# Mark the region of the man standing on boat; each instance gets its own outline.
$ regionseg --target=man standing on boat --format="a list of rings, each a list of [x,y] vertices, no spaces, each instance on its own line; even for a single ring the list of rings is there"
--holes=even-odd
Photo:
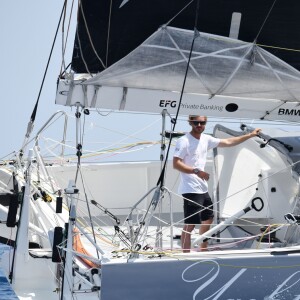
[[[213,220],[213,204],[209,194],[207,182],[210,175],[204,171],[205,167],[208,150],[218,147],[229,147],[237,145],[249,139],[258,135],[261,129],[256,129],[252,132],[242,136],[234,137],[223,139],[219,139],[203,133],[207,120],[207,116],[190,115],[188,121],[191,127],[191,131],[177,141],[173,159],[173,167],[179,171],[181,175],[181,181],[179,187],[179,193],[182,194],[184,201],[184,217],[185,223],[181,238],[183,252],[190,252],[191,244],[191,231],[195,228],[195,224],[201,224],[199,231],[200,235],[208,231]],[[206,251],[208,242],[206,241],[201,243],[201,250]]]

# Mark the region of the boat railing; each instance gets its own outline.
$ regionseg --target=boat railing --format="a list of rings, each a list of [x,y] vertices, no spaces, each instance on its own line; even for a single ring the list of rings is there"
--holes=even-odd
[[[141,248],[145,238],[147,234],[151,219],[154,218],[160,223],[157,225],[156,236],[156,241],[158,241],[158,245],[160,245],[159,240],[162,234],[162,223],[160,218],[155,216],[156,209],[163,198],[163,194],[169,190],[165,187],[155,186],[148,191],[144,196],[133,205],[127,218],[126,221],[128,225],[128,229],[131,243],[131,258],[138,256],[137,251]],[[140,205],[153,191],[154,193],[150,203],[148,207],[144,213],[143,217],[138,226],[136,230],[134,230],[133,219],[133,215],[134,211],[138,209],[138,205]],[[172,199],[173,198],[169,197],[169,205],[170,209],[169,211],[170,217],[170,221],[168,225],[170,228],[170,243],[171,251],[173,248],[173,212]]]
[[[48,120],[41,128],[37,133],[34,138],[35,142],[35,145],[38,146],[39,138],[42,132],[47,129],[49,125],[54,119],[56,117],[60,115],[63,115],[64,117],[64,126],[63,135],[61,143],[62,147],[61,151],[61,155],[62,159],[64,156],[65,146],[67,127],[68,119],[68,115],[63,111],[58,111],[52,115]]]
[[[38,131],[34,137],[33,137],[24,144],[19,152],[19,155],[21,159],[28,145],[29,145],[34,141],[34,146],[39,146],[39,141],[41,133],[45,131],[55,120],[55,118],[59,118],[60,116],[64,116],[64,126],[62,139],[61,144],[62,146],[60,155],[63,159],[65,150],[66,134],[67,130],[68,116],[66,112],[62,111],[57,111],[50,117]]]

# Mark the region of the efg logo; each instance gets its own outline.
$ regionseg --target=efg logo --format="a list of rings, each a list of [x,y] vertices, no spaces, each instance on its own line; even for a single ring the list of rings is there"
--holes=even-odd
[[[171,106],[169,107],[175,108],[177,104],[175,100],[160,100],[159,106],[162,107],[166,107]]]

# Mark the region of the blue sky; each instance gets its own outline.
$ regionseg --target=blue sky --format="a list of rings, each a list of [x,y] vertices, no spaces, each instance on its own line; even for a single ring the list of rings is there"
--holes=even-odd
[[[1,71],[1,102],[2,106],[1,123],[1,141],[0,156],[1,158],[8,153],[21,147],[26,131],[27,125],[36,101],[54,36],[62,7],[64,1],[52,0],[45,1],[39,0],[21,1],[11,0],[11,1],[0,1],[0,25],[1,47],[0,59]],[[44,89],[41,96],[35,130],[50,116],[50,112],[54,112],[59,109],[54,103],[55,95],[55,83],[59,70],[60,60],[60,48],[56,47],[46,80]]]

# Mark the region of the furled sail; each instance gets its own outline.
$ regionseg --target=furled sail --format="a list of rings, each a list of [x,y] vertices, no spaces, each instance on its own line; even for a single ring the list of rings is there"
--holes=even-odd
[[[196,31],[196,37],[194,45],[182,101],[180,105],[180,114],[186,115],[196,113],[214,116],[265,119],[298,121],[300,112],[298,108],[300,97],[300,72],[255,44]],[[179,99],[192,42],[195,32],[171,27],[163,26],[143,43],[128,55],[105,70],[90,78],[79,79],[67,78],[60,81],[56,102],[63,105],[80,105],[84,107],[93,107],[119,110],[161,113],[162,109],[167,108],[170,113],[176,113],[179,103]]]

